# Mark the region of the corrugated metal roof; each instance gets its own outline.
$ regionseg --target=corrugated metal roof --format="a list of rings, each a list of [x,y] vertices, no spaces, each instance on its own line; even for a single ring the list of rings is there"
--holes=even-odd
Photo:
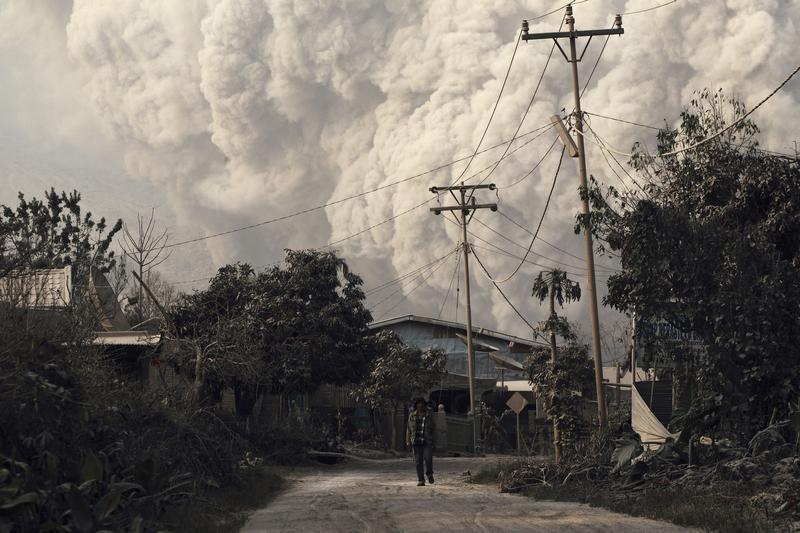
[[[160,342],[161,336],[139,331],[106,331],[98,333],[92,344],[104,346],[154,346]]]
[[[71,304],[72,296],[71,265],[60,268],[20,269],[11,272],[0,280],[0,300],[16,305],[34,309],[42,309],[63,308]]]
[[[368,327],[371,329],[376,329],[404,322],[417,322],[446,327],[466,331],[466,325],[459,323],[433,318],[425,317],[414,315],[406,315],[380,321],[374,322]],[[518,344],[531,347],[536,346],[550,346],[544,342],[526,339],[506,334],[473,325],[473,334],[480,335]]]

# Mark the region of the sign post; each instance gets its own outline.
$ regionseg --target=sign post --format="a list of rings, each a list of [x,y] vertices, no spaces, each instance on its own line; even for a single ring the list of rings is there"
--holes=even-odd
[[[518,454],[521,453],[521,443],[520,420],[520,413],[527,407],[528,403],[527,399],[523,395],[516,391],[507,401],[506,404],[510,409],[516,413],[516,418],[517,450]]]

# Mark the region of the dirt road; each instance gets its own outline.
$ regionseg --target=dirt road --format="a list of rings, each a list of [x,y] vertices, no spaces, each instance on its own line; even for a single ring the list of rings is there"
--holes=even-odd
[[[539,501],[519,496],[498,493],[496,487],[464,483],[461,473],[468,469],[474,473],[485,459],[453,458],[437,458],[434,463],[436,474],[436,484],[423,487],[416,487],[416,477],[411,459],[349,464],[290,477],[290,488],[267,507],[254,513],[241,531],[248,533],[279,532],[329,532],[333,533],[368,532],[431,532],[435,531],[518,532],[576,532],[601,531],[618,533],[649,532],[684,532],[689,530],[669,524],[621,515],[579,504]]]

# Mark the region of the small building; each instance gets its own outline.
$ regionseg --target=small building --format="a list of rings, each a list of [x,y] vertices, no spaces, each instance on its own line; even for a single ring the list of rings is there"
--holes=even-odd
[[[97,327],[92,333],[91,343],[102,348],[104,354],[115,361],[129,375],[146,382],[151,357],[160,346],[162,336],[157,332],[134,330],[124,314],[114,291],[105,275],[97,269],[92,268],[87,280],[81,280],[87,289],[86,294],[94,309]],[[64,323],[65,311],[75,303],[75,282],[71,265],[59,268],[17,269],[0,278],[0,302],[31,311],[37,321],[47,322],[56,327]]]
[[[522,393],[529,402],[529,407],[521,414],[522,432],[532,433],[537,415],[536,402],[526,375],[521,370],[521,366],[536,346],[548,346],[541,342],[514,336],[485,328],[473,326],[473,342],[475,354],[475,379],[476,395],[487,408],[486,416],[482,422],[486,429],[490,423],[497,424],[509,449],[516,444],[516,427],[514,417],[500,416],[508,409],[505,403],[515,391]],[[407,344],[423,349],[441,349],[446,355],[446,374],[439,385],[429,391],[428,397],[433,404],[443,407],[448,417],[448,445],[451,450],[469,451],[471,447],[471,422],[467,422],[470,409],[467,363],[466,328],[464,324],[414,315],[406,315],[376,322],[370,325],[371,330],[386,330],[394,332]]]

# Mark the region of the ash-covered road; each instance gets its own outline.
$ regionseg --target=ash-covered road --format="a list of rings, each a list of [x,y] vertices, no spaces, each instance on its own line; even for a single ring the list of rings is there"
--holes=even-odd
[[[248,533],[280,532],[291,533],[327,532],[336,533],[365,532],[509,532],[608,532],[618,533],[649,532],[684,532],[690,530],[669,524],[617,514],[580,504],[531,500],[525,497],[498,493],[496,486],[484,486],[465,483],[461,473],[468,469],[474,472],[488,459],[454,458],[437,458],[434,464],[436,471],[436,484],[417,488],[414,467],[410,459],[351,464],[290,476],[290,488],[267,506],[252,515],[242,531]]]

